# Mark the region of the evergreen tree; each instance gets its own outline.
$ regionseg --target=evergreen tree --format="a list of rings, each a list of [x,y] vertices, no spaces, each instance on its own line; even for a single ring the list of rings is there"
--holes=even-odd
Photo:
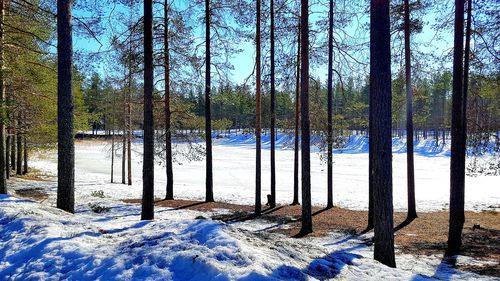
[[[391,82],[390,33],[389,0],[371,0],[370,9],[370,140],[369,144],[370,172],[370,180],[373,191],[373,198],[374,248],[374,258],[387,266],[395,267],[393,217],[392,192],[392,149],[391,126]]]

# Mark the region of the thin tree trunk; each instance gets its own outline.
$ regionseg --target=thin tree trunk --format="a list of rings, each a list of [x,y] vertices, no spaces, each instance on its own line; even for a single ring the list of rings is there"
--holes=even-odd
[[[114,169],[115,149],[115,120],[116,116],[115,107],[115,93],[113,93],[112,104],[112,138],[111,157],[111,168],[110,177],[111,183],[114,183]]]
[[[166,158],[166,175],[167,179],[166,190],[166,200],[174,200],[173,189],[173,172],[172,153],[171,130],[171,122],[170,99],[170,68],[169,45],[169,27],[168,0],[165,0],[164,9],[164,23],[165,27],[164,42],[165,72],[165,136]]]
[[[270,52],[271,67],[270,65],[271,79],[271,116],[271,152],[270,150],[271,157],[271,161],[270,165],[271,171],[271,196],[269,204],[271,208],[276,207],[276,169],[275,154],[276,126],[276,109],[275,111],[276,103],[275,91],[276,93],[275,83],[275,21],[274,0],[270,0],[271,26],[270,34],[271,40]]]
[[[261,212],[261,22],[261,0],[256,0],[256,39],[255,37],[256,45],[256,112],[255,125],[256,147],[256,175],[255,184],[256,189],[255,198],[255,214],[260,216]]]
[[[132,77],[132,72],[131,74],[132,69],[131,60],[129,60],[129,67],[128,82],[129,84],[128,89],[126,106],[127,108],[126,118],[127,122],[126,126],[127,130],[127,137],[126,135],[127,143],[127,182],[130,187],[132,184],[132,163],[131,159],[132,155],[131,150],[132,128],[131,113],[131,99]]]
[[[468,0],[467,13],[467,17],[466,34],[465,39],[464,62],[464,69],[463,100],[462,116],[463,126],[463,135],[467,138],[467,103],[468,93],[469,75],[470,53],[471,28],[472,18],[472,10],[473,0]],[[466,145],[466,140],[465,143]]]
[[[27,139],[25,135],[23,138],[23,175],[27,174],[28,172],[28,154]]]
[[[300,233],[304,235],[313,232],[312,223],[311,200],[310,166],[310,131],[309,108],[309,8],[309,0],[301,0],[301,95],[300,99],[301,111],[301,156],[302,172],[301,176],[302,182],[302,225]]]
[[[327,136],[327,208],[333,208],[333,161],[332,157],[333,149],[333,87],[333,22],[333,13],[334,5],[333,0],[330,0],[329,5],[329,24],[328,53],[328,94],[327,109],[328,113],[327,128],[328,131]]]
[[[297,38],[297,57],[296,78],[295,101],[295,119],[294,142],[294,192],[293,201],[292,205],[299,205],[299,140],[300,118],[300,58],[300,51],[301,53],[300,47],[301,43],[300,30],[300,18],[299,20],[299,24]]]
[[[10,158],[11,170],[15,170],[16,168],[16,138],[15,133],[12,133],[11,140],[11,147],[7,149],[9,149],[11,150],[10,154]],[[15,126],[18,124],[14,123],[14,127]],[[15,131],[15,128],[14,129]]]
[[[5,159],[6,165],[5,163],[6,170],[5,168],[6,179],[9,179],[10,177],[10,145],[11,136],[10,136],[7,131],[6,143],[6,147],[5,152],[6,154]]]
[[[450,204],[449,229],[446,255],[449,256],[458,254],[462,245],[461,236],[465,219],[464,210],[465,174],[465,152],[466,138],[464,124],[464,105],[466,102],[464,99],[464,68],[463,64],[464,54],[463,46],[464,24],[464,0],[455,0],[455,17],[453,75],[452,110],[451,137],[450,180]]]
[[[74,137],[73,132],[74,126],[72,82],[72,62],[73,58],[72,39],[72,0],[57,0],[57,28],[58,74],[58,184],[57,207],[68,212],[74,213]]]
[[[153,79],[154,75],[153,56],[153,5],[152,0],[145,0],[144,3],[144,126],[144,143],[143,166],[143,190],[142,205],[141,220],[152,220],[154,217],[154,152],[153,107]]]
[[[370,139],[371,152],[369,156],[372,160],[372,169],[374,212],[374,259],[388,266],[395,267],[393,217],[392,192],[392,150],[391,127],[392,123],[391,108],[391,76],[389,0],[371,0],[370,19],[370,101],[372,124]]]
[[[368,204],[368,215],[367,230],[370,230],[374,228],[374,201],[373,178],[373,161],[372,157],[369,157],[369,186],[368,195],[369,199]],[[373,126],[373,110],[372,106],[369,106],[369,128],[368,132],[369,148],[369,156],[374,154],[372,142],[372,138],[373,134],[372,130]],[[371,95],[370,94],[370,105],[371,103]],[[370,93],[371,91],[371,84],[370,86]]]
[[[124,110],[124,117],[122,141],[122,159],[121,176],[122,184],[126,184],[126,161],[127,157],[126,142],[126,116],[125,103],[123,108]]]
[[[206,60],[205,65],[206,69],[205,78],[205,127],[206,149],[206,202],[214,202],[213,187],[213,179],[212,156],[212,138],[211,134],[212,130],[211,125],[211,69],[210,36],[210,26],[211,22],[210,7],[210,0],[205,0],[205,29],[206,35],[205,39],[206,51]]]
[[[406,115],[407,147],[407,195],[408,207],[407,220],[414,220],[417,216],[416,210],[415,193],[414,159],[413,130],[413,95],[412,90],[411,67],[410,32],[410,17],[409,0],[404,0],[404,9],[405,13],[404,18],[405,50],[405,76],[406,98],[406,109],[407,117]]]
[[[17,158],[16,163],[17,161],[16,174],[18,175],[22,175],[22,141],[23,137],[22,135],[18,133],[17,138]]]
[[[5,149],[9,149],[4,146],[5,130],[4,120],[5,118],[5,106],[4,102],[5,88],[4,73],[5,69],[4,64],[4,17],[5,12],[4,5],[4,1],[0,1],[0,115],[0,178],[0,194],[7,194],[6,172],[9,168],[6,166],[5,153]]]

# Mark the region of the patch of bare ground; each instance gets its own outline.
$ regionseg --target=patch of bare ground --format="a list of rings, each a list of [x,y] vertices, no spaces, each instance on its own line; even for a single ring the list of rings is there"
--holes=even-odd
[[[459,269],[477,273],[500,277],[500,218],[500,214],[495,211],[486,211],[482,212],[466,212],[463,236],[463,247],[462,255],[489,262],[476,265],[457,265]],[[212,219],[228,222],[233,222],[249,220],[257,218],[266,220],[277,225],[268,231],[295,236],[300,230],[301,205],[283,205],[272,209],[264,208],[261,216],[255,216],[253,212],[253,206],[214,202],[207,203],[199,201],[181,200],[158,200],[155,205],[159,206],[180,209],[188,209],[215,213]],[[417,218],[412,221],[406,221],[406,212],[394,212],[395,237],[396,246],[401,252],[419,255],[443,255],[446,246],[448,227],[448,211],[419,213]],[[367,218],[367,212],[334,207],[330,209],[313,207],[313,220],[314,232],[309,235],[317,237],[326,236],[332,232],[342,232],[355,235],[366,232]],[[141,203],[140,199],[124,200],[129,203]],[[218,214],[217,209],[228,209],[229,213]]]
[[[48,194],[41,188],[28,188],[26,189],[19,189],[15,190],[15,194],[18,196],[29,199],[34,201],[38,201],[38,202],[46,200],[48,198]]]
[[[20,175],[15,174],[15,170],[11,175],[11,178],[19,178],[24,180],[33,181],[53,181],[55,177],[53,174],[37,169],[33,168],[29,168],[29,172],[24,174]]]

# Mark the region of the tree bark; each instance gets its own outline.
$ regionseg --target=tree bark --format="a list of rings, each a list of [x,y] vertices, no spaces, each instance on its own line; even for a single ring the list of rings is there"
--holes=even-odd
[[[23,138],[23,175],[27,174],[28,172],[28,151],[27,142],[27,138],[25,135]]]
[[[300,99],[301,111],[301,156],[302,172],[301,176],[302,182],[302,221],[301,234],[305,235],[313,231],[312,224],[311,199],[310,166],[310,131],[309,108],[309,8],[309,0],[301,0],[301,84],[301,95]]]
[[[10,168],[11,170],[15,170],[16,166],[16,140],[15,133],[12,133],[11,140],[11,145],[8,149],[12,150],[10,152],[10,162],[11,166]],[[16,124],[13,125],[16,126]]]
[[[276,90],[275,83],[275,21],[274,0],[270,0],[270,19],[271,23],[270,38],[271,41],[270,52],[271,92],[270,91],[271,100],[270,104],[271,108],[271,149],[270,153],[271,161],[270,165],[271,171],[271,199],[269,203],[270,207],[273,208],[276,206],[276,171],[275,152],[276,130],[275,126],[276,120],[276,99],[275,94]]]
[[[144,137],[143,172],[143,190],[142,205],[141,220],[152,220],[154,217],[154,155],[153,98],[153,80],[154,76],[153,57],[153,7],[152,0],[145,0],[144,3],[144,126]]]
[[[114,183],[114,168],[115,148],[115,120],[116,116],[115,107],[115,93],[113,93],[112,104],[112,134],[111,138],[112,138],[111,157],[111,161],[110,182],[113,183]]]
[[[72,62],[73,58],[72,39],[72,0],[57,0],[57,28],[58,76],[58,184],[57,207],[68,212],[74,213],[74,137],[73,132],[74,126],[72,82]]]
[[[373,201],[374,205],[374,258],[387,266],[395,267],[393,217],[392,192],[392,150],[391,127],[392,123],[391,108],[391,77],[390,34],[389,0],[371,0],[370,19],[370,89],[371,125],[370,145],[371,147],[369,156],[372,160]]]
[[[327,113],[327,156],[327,208],[333,208],[333,161],[332,157],[333,149],[333,86],[333,15],[334,5],[333,0],[329,0],[329,27],[328,34],[329,32],[328,45],[328,90]]]
[[[256,175],[255,184],[256,189],[255,198],[255,214],[260,216],[261,212],[261,22],[261,0],[256,0],[256,39],[255,37],[256,45],[256,114],[255,125],[256,147]]]
[[[22,141],[23,137],[18,131],[17,136],[17,156],[16,165],[17,163],[16,170],[16,174],[18,175],[22,175]]]
[[[0,178],[0,194],[7,194],[6,171],[10,167],[6,166],[5,151],[6,148],[4,143],[5,133],[5,106],[4,101],[5,91],[4,70],[5,72],[4,61],[4,16],[5,12],[4,5],[4,1],[0,1],[0,115]]]
[[[462,245],[461,236],[465,219],[464,210],[465,174],[466,141],[465,126],[465,114],[464,110],[465,106],[464,83],[464,70],[463,61],[464,57],[463,40],[464,30],[464,0],[455,0],[455,17],[453,73],[452,110],[451,131],[450,183],[450,204],[449,227],[446,255],[450,256],[458,254]]]
[[[166,158],[166,175],[167,179],[166,190],[166,200],[174,200],[173,187],[173,171],[172,152],[171,129],[171,122],[170,99],[170,68],[169,45],[169,27],[168,0],[165,0],[164,7],[164,23],[165,27],[164,42],[165,76],[165,136]]]
[[[205,39],[206,51],[206,60],[205,65],[206,69],[205,78],[205,127],[206,149],[206,202],[214,202],[213,187],[213,179],[212,156],[212,138],[211,134],[212,130],[211,125],[211,67],[210,38],[211,13],[210,8],[210,0],[205,0],[205,29],[206,35]]]
[[[5,160],[5,169],[6,179],[9,179],[10,177],[10,145],[11,136],[6,131],[7,137],[6,136],[5,155],[6,153]]]
[[[412,90],[411,67],[410,31],[410,17],[409,0],[404,0],[404,33],[405,37],[404,41],[405,47],[405,77],[406,99],[406,113],[407,149],[407,197],[408,207],[407,220],[414,220],[417,216],[416,210],[415,193],[414,159],[413,130],[413,95]]]
[[[132,129],[131,105],[132,85],[132,61],[129,57],[128,78],[128,89],[126,101],[126,122],[127,134],[126,138],[127,142],[127,182],[130,187],[132,184],[132,163],[131,159],[132,155],[131,149]],[[132,52],[131,46],[129,44],[129,52]]]
[[[301,50],[300,49],[301,42],[300,29],[300,17],[299,19],[298,31],[297,38],[297,57],[296,78],[295,101],[295,118],[294,141],[294,192],[293,201],[292,205],[299,205],[299,143],[300,115],[300,54]]]
[[[472,10],[473,0],[468,0],[467,13],[467,20],[465,40],[464,61],[464,72],[463,97],[464,95],[463,101],[462,116],[463,126],[462,130],[465,137],[467,136],[467,101],[468,93],[469,75],[470,53],[471,28],[472,18]]]

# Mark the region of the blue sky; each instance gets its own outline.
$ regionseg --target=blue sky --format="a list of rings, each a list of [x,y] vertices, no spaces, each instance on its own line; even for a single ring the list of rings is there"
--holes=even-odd
[[[431,26],[435,23],[436,12],[431,12],[422,19],[424,23],[424,28],[422,33],[414,35],[412,40],[422,43],[425,42],[431,42],[427,47],[423,44],[419,44],[419,50],[426,52],[431,52],[440,55],[448,50],[452,47],[452,31],[443,33],[438,39],[434,38],[435,34]],[[237,45],[244,51],[231,57],[230,61],[236,69],[231,73],[232,81],[236,83],[241,83],[252,73],[255,60],[255,51],[253,42],[240,41]],[[74,39],[74,47],[76,51],[91,52],[95,52],[109,49],[109,32],[105,32],[99,39],[105,45],[101,47],[96,40],[82,37],[77,35]],[[326,57],[325,64],[315,66],[311,70],[313,76],[319,77],[321,81],[325,81],[327,72],[326,65]],[[326,15],[328,10],[324,7],[314,7],[315,14],[309,22],[313,22]],[[109,67],[106,61],[95,63],[95,70],[103,75],[109,73]],[[356,29],[360,22],[354,22],[351,26],[346,29],[348,34],[358,32]],[[117,21],[112,23],[115,30],[123,30],[124,26]],[[360,18],[361,23],[368,22],[368,14]],[[139,17],[142,12],[142,6],[138,6],[136,11]],[[75,10],[75,16],[86,16],[88,15]],[[198,32],[203,32],[203,25],[200,21],[200,28]],[[120,12],[124,8],[116,8],[115,13]],[[444,62],[445,67],[449,67],[451,63]],[[393,65],[393,68],[399,68],[399,65]],[[326,29],[321,31],[326,35]],[[198,37],[204,34],[197,34]],[[85,73],[86,76],[92,73]],[[108,14],[105,10],[104,14]],[[364,36],[368,36],[367,32]],[[363,54],[358,55],[363,56]]]

